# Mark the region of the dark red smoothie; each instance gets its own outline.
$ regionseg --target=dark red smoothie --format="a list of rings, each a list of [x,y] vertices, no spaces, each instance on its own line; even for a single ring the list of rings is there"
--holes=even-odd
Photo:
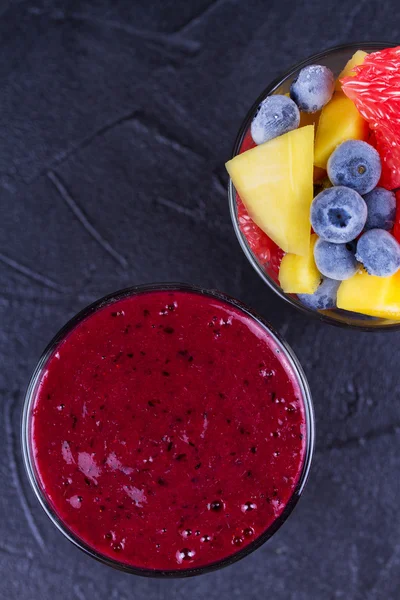
[[[304,466],[307,439],[305,408],[298,380],[284,353],[265,328],[239,308],[217,298],[191,291],[152,291],[126,297],[97,310],[78,323],[57,346],[43,368],[33,405],[30,434],[34,466],[43,493],[65,527],[94,551],[113,560],[141,569],[178,570],[206,566],[226,558],[252,543],[276,521],[292,497]]]

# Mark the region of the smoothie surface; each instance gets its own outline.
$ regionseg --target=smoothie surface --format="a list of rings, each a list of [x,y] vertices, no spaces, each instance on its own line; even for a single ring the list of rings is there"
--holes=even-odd
[[[70,531],[98,554],[141,569],[176,570],[206,566],[225,558],[249,545],[279,517],[296,488],[304,463],[306,443],[305,411],[298,381],[285,356],[269,333],[242,309],[207,295],[186,291],[157,291],[128,296],[95,311],[74,327],[54,350],[44,367],[33,404],[31,438],[34,463],[41,488],[58,517]]]

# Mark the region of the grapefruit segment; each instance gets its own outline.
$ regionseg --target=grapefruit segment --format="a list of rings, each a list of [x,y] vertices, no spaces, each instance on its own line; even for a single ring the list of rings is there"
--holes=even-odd
[[[383,170],[381,185],[389,190],[400,186],[400,47],[390,48],[367,55],[362,64],[354,68],[354,75],[341,78],[342,90],[355,104],[359,112],[368,122],[376,137],[376,147],[382,158]]]

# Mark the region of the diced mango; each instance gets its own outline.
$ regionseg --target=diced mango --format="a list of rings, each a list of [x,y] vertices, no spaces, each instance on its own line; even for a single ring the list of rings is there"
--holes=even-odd
[[[289,132],[236,156],[226,163],[226,167],[236,189],[253,221],[284,251],[308,257],[310,239],[310,221],[309,217],[310,207],[313,197],[313,168],[314,130],[313,126],[306,126]]]
[[[344,141],[350,139],[367,140],[369,132],[368,124],[361,116],[353,102],[341,92],[336,92],[331,100],[322,110],[316,134],[315,147],[315,156],[314,161],[315,165],[321,168],[326,169],[328,159],[337,146]]]
[[[373,316],[393,320],[400,320],[400,271],[389,277],[380,277],[369,275],[364,270],[357,273],[351,278],[342,282],[339,288],[337,298],[337,304],[338,308]]]
[[[367,53],[361,50],[358,50],[346,64],[335,83],[335,90],[340,91],[342,90],[340,80],[345,77],[350,76],[355,76],[354,69],[355,67],[361,65],[364,61]]]
[[[386,300],[385,309],[385,313],[389,319],[396,320],[400,320],[400,271],[399,271],[393,275],[388,279],[391,279]],[[377,316],[382,316],[380,315],[374,315]]]
[[[282,289],[287,293],[300,293],[311,294],[315,292],[318,287],[321,280],[321,276],[316,266],[314,258],[314,248],[318,235],[312,234],[310,242],[310,247],[308,256],[300,256],[293,254],[286,254],[282,259],[279,272],[279,279]]]
[[[390,282],[388,277],[383,278],[369,275],[366,271],[362,270],[349,279],[342,282],[338,289],[337,300],[337,304],[338,308],[370,315],[370,310],[376,311],[384,307]]]

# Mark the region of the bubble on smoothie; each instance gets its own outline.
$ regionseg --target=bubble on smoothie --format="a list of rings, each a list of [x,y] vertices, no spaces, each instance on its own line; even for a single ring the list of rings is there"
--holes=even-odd
[[[177,551],[176,556],[176,557],[178,564],[182,564],[182,562],[187,561],[189,561],[193,559],[195,555],[195,551],[192,549],[184,548],[181,550]]]
[[[180,535],[185,539],[191,536],[192,534],[192,530],[188,528],[181,530],[180,531]]]
[[[242,545],[244,540],[243,539],[241,536],[235,535],[234,535],[232,539],[232,544],[235,546],[240,546]]]
[[[173,301],[172,303],[167,304],[159,311],[159,315],[161,316],[165,316],[169,314],[167,313],[173,312],[178,308],[178,304],[177,301]]]
[[[244,513],[258,509],[257,508],[257,504],[251,501],[247,501],[241,505],[241,511]]]
[[[255,532],[254,533],[254,529],[252,527],[248,527],[243,530],[243,535],[248,538],[253,536]]]
[[[214,500],[207,505],[208,510],[215,512],[220,512],[224,510],[225,506],[224,502],[221,500]]]
[[[261,368],[260,367],[259,374],[260,376],[264,378],[270,378],[274,376],[275,376],[275,371],[271,369]]]
[[[121,552],[124,548],[125,546],[125,537],[124,539],[119,542],[118,542],[112,546],[113,551],[119,553],[117,552]]]

